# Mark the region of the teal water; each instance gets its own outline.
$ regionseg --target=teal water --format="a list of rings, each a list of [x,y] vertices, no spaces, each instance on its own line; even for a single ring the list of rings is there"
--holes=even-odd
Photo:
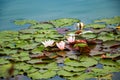
[[[102,18],[106,18],[116,16],[120,16],[120,0],[0,0],[0,31],[3,30],[17,30],[22,29],[27,27],[25,26],[21,27],[13,24],[13,20],[20,19],[32,19],[40,21],[45,21],[53,19],[62,18],[77,18],[81,20],[82,22],[86,23],[86,24],[91,22],[92,20]]]

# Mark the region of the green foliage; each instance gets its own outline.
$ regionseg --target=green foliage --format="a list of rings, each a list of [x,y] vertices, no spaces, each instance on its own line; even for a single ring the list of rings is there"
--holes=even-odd
[[[10,70],[11,64],[3,64],[5,65],[1,65],[0,68],[0,77],[6,77],[4,78],[8,77],[9,74],[8,73],[9,68]]]
[[[77,76],[69,77],[69,80],[86,80],[90,78],[91,78],[95,77],[91,74],[89,73],[85,73],[83,74],[79,75],[81,76]]]
[[[25,61],[30,60],[30,58],[28,52],[20,52],[22,53],[18,53],[11,55],[12,59],[16,61]]]
[[[30,69],[31,69],[32,66],[23,62],[22,63],[20,62],[17,63],[16,62],[14,68],[20,71],[21,70],[26,71]]]
[[[33,24],[39,23],[37,21],[33,20],[16,20],[13,22],[17,25],[21,25],[30,24],[35,25]]]
[[[64,62],[65,65],[78,67],[80,66],[84,66],[82,65],[81,65],[79,61],[73,60],[68,59],[70,58],[66,58]]]
[[[82,67],[78,67],[68,66],[63,66],[63,70],[64,69],[67,71],[76,72],[85,71],[86,68]]]
[[[80,44],[75,44],[74,47],[84,47],[89,46],[85,43],[78,43]]]
[[[24,30],[19,30],[19,33],[26,34],[33,34],[39,30],[35,29],[22,29]]]
[[[99,34],[98,35],[97,39],[103,40],[104,41],[108,41],[116,39],[115,38],[114,34],[112,33],[102,32]]]
[[[51,20],[50,22],[56,26],[54,27],[62,27],[69,26],[75,23],[80,22],[80,20],[72,18],[63,18],[61,19]]]
[[[9,61],[3,58],[0,58],[0,64],[5,64],[9,63]]]
[[[30,26],[30,28],[37,29],[46,29],[44,30],[54,28],[54,26],[50,24],[38,24]]]
[[[97,35],[93,33],[85,33],[87,34],[82,34],[81,36],[87,39],[95,38]]]
[[[95,24],[89,24],[85,25],[85,28],[105,28],[107,26],[104,24],[97,24],[93,23]]]
[[[110,47],[107,54],[104,52],[108,58],[102,59],[101,56],[103,53],[101,54],[100,48],[104,48],[105,46],[109,47],[113,46],[114,48],[114,44],[118,44],[120,40],[119,39],[119,32],[117,29],[116,34],[113,32],[104,27],[105,27],[105,24],[97,24],[99,23],[90,24],[86,25],[85,28],[89,27],[93,27],[93,28],[93,33],[80,34],[79,39],[85,39],[89,41],[89,39],[99,39],[103,41],[103,42],[98,41],[96,40],[97,45],[93,48],[85,43],[73,44],[66,43],[64,53],[60,53],[60,51],[55,44],[53,47],[46,48],[41,42],[50,39],[57,41],[55,42],[64,40],[65,36],[60,34],[53,28],[57,27],[56,28],[60,27],[61,28],[66,26],[70,26],[77,22],[81,21],[77,19],[67,18],[63,18],[61,19],[51,20],[48,22],[38,23],[37,21],[31,20],[17,20],[16,19],[15,24],[20,25],[31,24],[31,26],[27,29],[25,29],[17,31],[4,31],[0,32],[0,77],[7,77],[8,75],[8,71],[11,67],[11,64],[9,64],[12,60],[14,63],[14,71],[13,76],[20,74],[27,73],[29,78],[30,76],[33,80],[44,79],[48,79],[55,76],[55,75],[62,76],[66,79],[73,80],[83,80],[91,78],[106,79],[112,79],[109,75],[113,72],[120,72],[120,60],[113,61],[112,59],[120,56],[116,54],[112,55],[110,53]],[[93,57],[81,55],[78,51],[75,51],[74,52],[73,46],[75,46],[74,48],[79,47],[86,47],[86,46],[91,48],[91,50],[90,54],[94,53],[98,55],[96,56],[91,56]],[[115,16],[114,20],[105,20],[106,24],[110,24],[110,22],[114,22],[111,24],[115,24],[119,22],[115,21],[120,19],[116,17]],[[101,64],[103,64],[103,68],[102,69],[94,67],[97,66],[98,62]],[[59,61],[61,59],[63,66],[59,66],[55,61]],[[118,48],[119,50],[119,46],[115,46],[116,51]],[[94,32],[96,30],[98,30],[99,34],[96,34],[97,32]],[[98,29],[94,29],[95,28],[104,28],[99,30]],[[75,33],[75,30],[71,32]],[[96,21],[96,22],[100,22],[103,20],[100,21]],[[49,49],[49,51],[46,50]],[[116,52],[119,53],[119,51]],[[88,70],[89,72],[86,71]]]
[[[119,24],[120,22],[120,16],[116,16],[112,18],[105,18],[98,20],[93,21],[96,23],[103,22],[105,22],[107,24]]]
[[[73,73],[65,70],[61,70],[56,73],[60,76],[65,76],[66,77],[75,75]]]

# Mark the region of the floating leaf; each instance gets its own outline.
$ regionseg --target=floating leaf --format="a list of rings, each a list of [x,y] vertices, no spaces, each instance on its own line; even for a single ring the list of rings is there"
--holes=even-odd
[[[67,71],[76,72],[85,71],[86,68],[82,67],[77,67],[67,66],[63,66],[63,70],[64,69]]]
[[[14,22],[16,25],[20,25],[31,24],[33,25],[37,23],[37,21],[33,20],[15,20]]]
[[[109,41],[107,40],[111,41],[109,40],[114,40],[114,35],[111,33],[107,33],[103,32],[99,34],[97,38],[98,39],[105,41]]]
[[[43,45],[40,45],[40,46],[33,49],[32,52],[34,54],[41,54],[42,52],[45,48]]]
[[[5,55],[13,54],[17,53],[17,50],[15,50],[4,48],[1,52],[0,50],[0,54],[7,54]]]
[[[47,79],[55,76],[56,74],[56,72],[51,70],[50,70],[46,71],[46,72],[42,74],[43,79]]]
[[[30,69],[26,71],[28,74],[33,73],[39,70],[33,67],[30,68]]]
[[[19,30],[20,33],[25,34],[32,34],[36,32],[37,31],[39,30],[35,29],[22,29],[24,30]]]
[[[90,28],[88,27],[95,28],[105,28],[107,26],[104,24],[88,24],[84,27],[86,28]]]
[[[75,44],[74,47],[86,47],[88,45],[84,43],[78,43],[80,44]]]
[[[33,79],[42,79],[43,78],[42,73],[41,73],[37,71],[36,72],[28,74],[28,78],[29,77]]]
[[[35,72],[27,75],[33,79],[47,79],[55,76],[56,74],[56,72],[52,71],[46,71],[45,73]]]
[[[85,33],[87,34],[82,34],[81,36],[87,39],[95,38],[97,35],[93,33]]]
[[[115,66],[116,66],[116,63],[114,61],[107,59],[103,59],[99,61],[101,62],[100,63],[104,65]]]
[[[62,19],[51,20],[50,22],[56,26],[54,27],[60,27],[69,26],[75,23],[80,22],[80,20],[72,18],[60,18]]]
[[[18,37],[21,39],[32,39],[32,36],[29,34],[23,34]]]
[[[12,59],[16,61],[25,61],[30,60],[30,58],[28,52],[22,52],[18,54],[18,53],[12,55]]]
[[[50,70],[58,70],[58,67],[56,62],[51,62],[53,63],[49,63],[48,65],[44,66]]]
[[[3,64],[5,65],[1,65],[0,68],[0,77],[6,77],[4,78],[8,77],[9,74],[8,73],[9,68],[10,70],[11,64]]]
[[[75,60],[71,60],[68,58],[66,58],[64,62],[65,65],[73,66],[80,67],[78,66],[83,66],[85,65],[81,65],[81,63]]]
[[[50,62],[48,61],[44,61],[40,59],[35,59],[27,61],[27,63],[32,64],[46,64]]]
[[[70,80],[87,80],[88,79],[89,80],[89,78],[93,78],[94,76],[90,73],[86,73],[82,74],[79,76],[75,76],[67,78]]]
[[[9,63],[9,61],[3,58],[0,58],[0,64],[5,64]]]
[[[83,57],[79,60],[82,61],[80,64],[85,67],[89,67],[97,64],[98,63],[94,58],[90,57]]]
[[[119,24],[120,22],[120,16],[116,16],[112,18],[105,18],[98,20],[93,21],[96,23],[105,22],[107,24]]]
[[[75,75],[73,73],[65,70],[61,70],[56,73],[60,76],[65,76],[66,77]]]
[[[31,66],[35,67],[33,68],[44,69],[46,70],[48,68],[44,67],[48,64],[35,64]]]
[[[22,63],[20,62],[16,63],[15,64],[15,69],[20,70],[26,71],[30,69],[32,66],[23,62]]]
[[[44,24],[46,23],[43,24],[39,24],[30,26],[30,28],[37,29],[49,29],[53,28],[53,25],[49,24]]]
[[[26,50],[30,50],[36,48],[39,43],[34,43],[30,44],[27,44],[21,47],[22,49]]]

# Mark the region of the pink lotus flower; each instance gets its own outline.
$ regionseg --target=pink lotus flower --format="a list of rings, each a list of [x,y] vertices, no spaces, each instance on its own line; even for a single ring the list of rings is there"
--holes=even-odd
[[[71,43],[75,42],[75,37],[73,36],[71,36],[67,38],[68,42]]]
[[[56,43],[57,47],[61,50],[64,50],[65,48],[65,42],[64,41],[60,41],[62,42]]]
[[[54,40],[47,40],[41,43],[46,47],[51,46],[53,46]]]

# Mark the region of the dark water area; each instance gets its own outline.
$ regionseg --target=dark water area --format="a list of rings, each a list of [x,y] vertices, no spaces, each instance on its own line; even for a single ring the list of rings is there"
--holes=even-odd
[[[31,19],[41,21],[46,21],[54,19],[63,18],[77,18],[81,20],[82,22],[86,23],[86,24],[91,22],[93,20],[101,18],[107,18],[115,16],[119,16],[120,14],[120,8],[119,10],[120,4],[120,0],[33,0],[0,0],[0,31],[5,30],[16,30],[23,29],[29,26],[22,26],[22,27],[14,25],[13,21],[17,19]]]

